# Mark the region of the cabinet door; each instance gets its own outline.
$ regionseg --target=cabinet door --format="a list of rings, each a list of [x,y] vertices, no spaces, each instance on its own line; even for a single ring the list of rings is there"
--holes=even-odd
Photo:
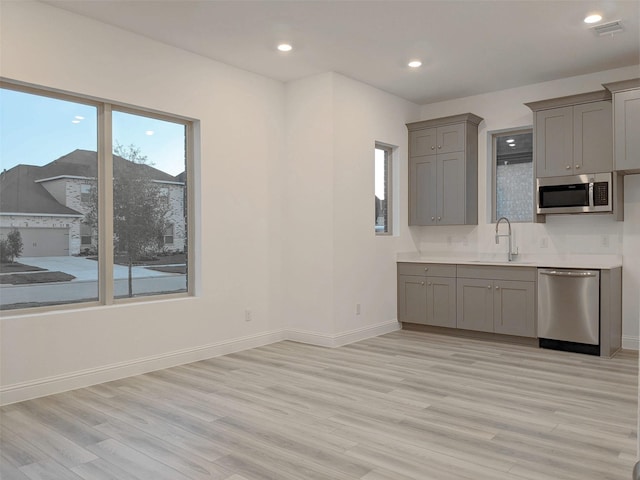
[[[491,280],[459,278],[457,282],[457,328],[478,331],[493,332],[494,328],[493,315],[493,285]]]
[[[529,337],[536,337],[535,324],[535,313],[536,303],[534,282],[514,281],[499,281],[497,280],[493,282],[494,286],[494,329],[495,333]]]
[[[428,155],[430,156],[411,157],[409,161],[409,225],[435,225],[437,222],[436,214],[437,202],[437,192],[436,155]]]
[[[400,275],[398,278],[398,320],[402,322],[422,324],[427,324],[427,308],[426,277]]]
[[[427,277],[427,302],[426,323],[429,325],[456,328],[456,279],[445,277]]]
[[[537,177],[547,177],[569,175],[573,174],[573,107],[570,106],[536,112],[535,129],[535,151],[536,173]]]
[[[437,135],[437,128],[429,128],[431,129],[418,130],[410,133],[410,153],[412,157],[417,156],[432,155],[437,153],[436,149],[437,141],[436,139]]]
[[[437,128],[437,153],[447,153],[464,151],[465,147],[465,123],[448,125]]]
[[[573,147],[574,154],[573,174],[579,174],[609,172],[613,170],[613,144],[612,121],[612,107],[610,102],[602,101],[574,106],[573,119],[574,141]]]
[[[436,216],[437,223],[440,225],[457,225],[465,223],[465,203],[466,199],[465,166],[465,161],[464,152],[458,152],[448,154],[438,155],[437,159],[438,173],[438,190]]]
[[[614,108],[615,166],[615,170],[625,171],[626,170],[633,170],[637,172],[640,168],[640,136],[639,132],[640,120],[640,89],[637,89],[614,94]]]

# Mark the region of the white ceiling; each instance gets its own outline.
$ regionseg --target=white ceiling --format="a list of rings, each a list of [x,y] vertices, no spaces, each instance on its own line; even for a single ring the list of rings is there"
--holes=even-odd
[[[474,0],[470,1],[363,1],[224,1],[150,0],[144,1],[44,0],[50,4],[231,65],[285,82],[328,71],[336,72],[421,104],[498,90],[640,63],[640,0],[495,1]],[[598,38],[582,20],[593,10],[603,14],[602,23],[621,19],[625,32]],[[287,54],[276,51],[276,44],[289,41],[295,49]],[[416,71],[407,67],[408,60],[421,59],[424,65]]]

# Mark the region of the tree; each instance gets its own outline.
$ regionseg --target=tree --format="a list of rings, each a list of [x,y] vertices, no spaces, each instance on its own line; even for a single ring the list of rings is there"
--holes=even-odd
[[[13,263],[17,258],[21,256],[23,249],[23,243],[20,231],[14,228],[7,234],[7,238],[0,240],[0,260],[3,262],[8,262]]]
[[[128,296],[133,297],[132,266],[146,255],[153,255],[162,248],[164,232],[166,228],[169,206],[158,183],[153,180],[152,175],[153,171],[147,158],[136,145],[123,146],[117,143],[114,149],[113,188],[113,211],[114,249],[116,254],[125,256],[128,266]],[[93,195],[95,199],[90,210],[85,216],[84,223],[97,228],[97,192]]]

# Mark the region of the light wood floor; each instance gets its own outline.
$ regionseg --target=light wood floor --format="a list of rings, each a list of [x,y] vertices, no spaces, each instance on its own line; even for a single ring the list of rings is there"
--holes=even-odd
[[[8,406],[2,408],[1,479],[6,480],[32,479],[161,480],[208,479],[231,480],[408,480],[563,480],[630,480],[636,452],[637,355],[627,352],[610,359],[424,333],[400,331],[333,350],[288,342]]]

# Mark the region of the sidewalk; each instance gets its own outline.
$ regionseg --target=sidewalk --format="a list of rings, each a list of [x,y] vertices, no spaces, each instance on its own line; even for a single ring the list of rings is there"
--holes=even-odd
[[[72,275],[76,278],[71,282],[84,281],[96,281],[98,277],[98,261],[89,259],[85,257],[63,256],[52,256],[50,257],[21,257],[16,260],[23,264],[41,268],[51,271],[58,271]],[[132,278],[162,277],[172,275],[173,274],[151,270],[141,266],[134,266],[132,269]],[[128,266],[114,265],[114,279],[128,279]],[[28,272],[20,272],[20,274],[28,274]]]

